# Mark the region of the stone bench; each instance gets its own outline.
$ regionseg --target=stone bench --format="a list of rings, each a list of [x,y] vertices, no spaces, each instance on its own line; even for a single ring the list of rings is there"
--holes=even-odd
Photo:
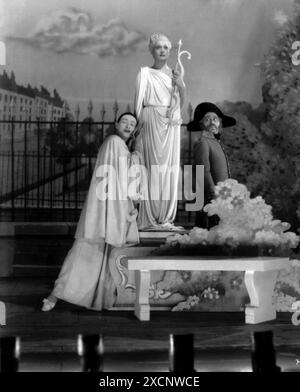
[[[150,255],[141,257],[127,257],[124,263],[128,270],[135,271],[136,295],[135,308],[134,312],[137,318],[142,321],[150,321],[149,291],[150,279],[150,274],[152,270],[181,270],[204,271],[245,271],[244,280],[249,296],[250,302],[245,309],[245,322],[249,324],[254,324],[271,320],[276,319],[276,309],[274,304],[272,304],[272,297],[279,269],[280,270],[289,267],[289,259],[281,257],[245,257],[241,258],[207,257],[170,257],[152,257]]]

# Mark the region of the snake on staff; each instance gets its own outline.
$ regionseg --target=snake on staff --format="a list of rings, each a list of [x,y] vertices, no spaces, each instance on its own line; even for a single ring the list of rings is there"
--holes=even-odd
[[[181,51],[182,42],[181,38],[178,43],[177,58],[176,64],[175,67],[175,72],[178,72],[178,66],[180,70],[180,74],[184,85],[185,87],[185,84],[183,80],[185,71],[181,60],[181,56],[185,54],[190,61],[191,57],[191,53],[190,52],[185,50]],[[170,102],[169,111],[168,116],[171,122],[173,120],[173,116],[178,103],[179,98],[178,94],[176,94],[177,90],[177,86],[175,85],[174,85],[172,90]]]

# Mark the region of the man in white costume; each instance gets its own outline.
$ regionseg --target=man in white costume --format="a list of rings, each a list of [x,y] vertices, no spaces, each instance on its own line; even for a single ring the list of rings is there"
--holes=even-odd
[[[139,124],[139,129],[135,149],[141,153],[143,161],[148,173],[148,186],[140,205],[138,220],[139,229],[162,230],[177,230],[173,223],[177,209],[177,194],[180,165],[180,126],[182,121],[180,110],[183,104],[185,96],[185,86],[179,73],[170,69],[167,63],[170,53],[171,43],[167,37],[161,34],[151,34],[149,48],[154,60],[153,67],[142,67],[137,76],[135,98],[135,111]]]
[[[101,146],[98,154],[89,190],[77,227],[74,243],[64,262],[51,294],[44,300],[42,310],[47,311],[53,309],[58,299],[62,299],[71,303],[93,309],[99,310],[112,305],[112,295],[114,287],[107,263],[109,253],[112,247],[120,247],[126,244],[133,245],[139,243],[139,238],[136,220],[137,214],[133,200],[129,195],[126,188],[130,185],[130,179],[126,180],[126,175],[130,176],[130,170],[124,172],[124,166],[130,167],[130,165],[138,162],[129,151],[126,143],[135,129],[137,121],[134,115],[130,113],[124,113],[119,118],[116,124],[116,133],[107,137]]]

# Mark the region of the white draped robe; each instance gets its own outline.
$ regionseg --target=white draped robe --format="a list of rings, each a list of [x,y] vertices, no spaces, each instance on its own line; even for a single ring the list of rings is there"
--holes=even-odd
[[[74,304],[97,310],[113,305],[113,296],[114,287],[107,263],[109,254],[112,247],[120,247],[126,244],[133,245],[139,242],[136,216],[130,214],[135,211],[132,200],[124,194],[126,183],[124,176],[126,172],[122,171],[125,162],[130,166],[132,157],[124,141],[118,135],[112,135],[106,138],[99,151],[89,190],[77,227],[74,244],[65,259],[58,278],[55,283],[52,294],[59,298]],[[108,198],[99,199],[99,194],[106,189],[115,193],[115,201]],[[102,177],[99,171],[100,166],[105,170],[101,173],[107,175]],[[107,182],[107,188],[104,187]]]
[[[137,77],[135,99],[135,111],[138,118],[140,132],[137,137],[135,149],[140,152],[143,158],[143,163],[148,171],[148,188],[145,193],[145,200],[141,201],[138,218],[138,225],[140,229],[158,229],[168,228],[173,222],[175,218],[177,209],[177,194],[180,165],[180,127],[181,121],[179,96],[177,92],[177,98],[172,120],[169,119],[168,112],[170,105],[172,90],[172,80],[168,75],[159,70],[148,67],[142,67]]]

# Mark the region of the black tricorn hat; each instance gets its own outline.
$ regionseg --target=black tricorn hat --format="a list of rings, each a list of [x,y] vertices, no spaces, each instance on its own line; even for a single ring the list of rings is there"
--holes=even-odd
[[[199,126],[199,121],[203,118],[205,114],[209,112],[213,112],[217,114],[220,118],[222,120],[222,124],[223,128],[232,126],[236,124],[236,120],[232,117],[224,115],[220,109],[215,105],[213,103],[207,102],[203,102],[198,105],[195,110],[194,115],[194,119],[187,126],[187,130],[191,132],[200,131]]]

